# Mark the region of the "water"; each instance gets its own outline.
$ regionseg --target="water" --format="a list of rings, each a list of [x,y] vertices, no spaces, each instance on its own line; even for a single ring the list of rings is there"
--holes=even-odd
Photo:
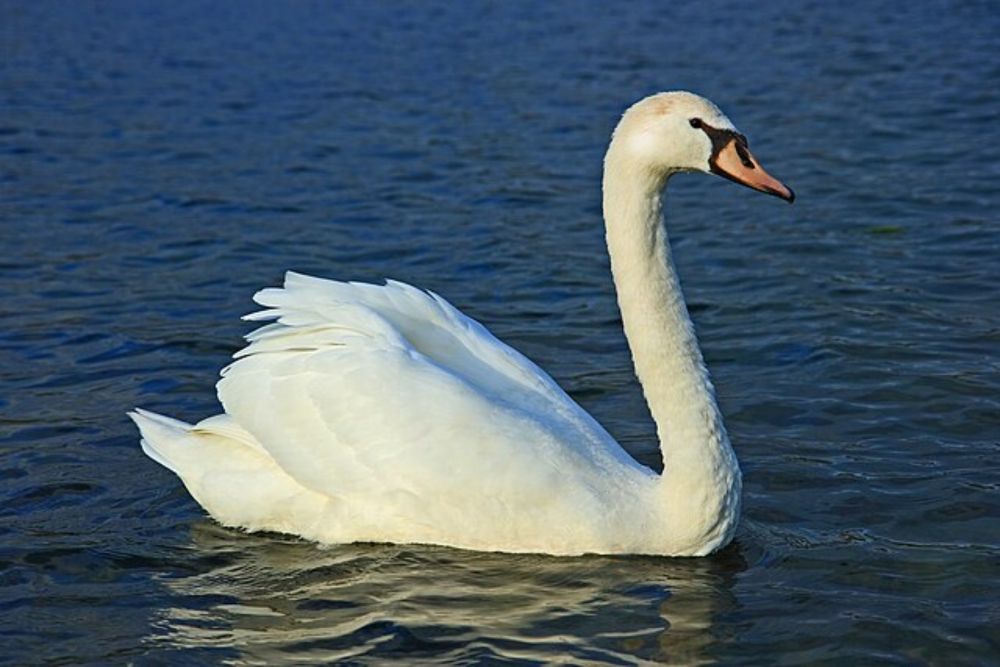
[[[633,3],[606,7],[601,3],[50,3],[6,1],[0,7],[0,220],[3,325],[0,329],[0,655],[5,663],[302,664],[335,660],[464,663],[506,661],[700,664],[994,664],[1000,660],[1000,475],[1000,227],[996,224],[1000,17],[994,3]],[[745,475],[744,518],[734,545],[706,559],[513,557],[416,546],[357,545],[325,548],[280,535],[245,535],[210,522],[171,474],[144,457],[124,412],[135,404],[193,421],[216,411],[213,382],[249,327],[239,321],[256,289],[278,283],[285,268],[345,279],[398,278],[439,292],[545,367],[642,462],[658,465],[653,429],[632,374],[611,289],[599,210],[600,161],[610,131],[625,104],[664,88],[691,88],[717,101],[750,138],[757,157],[800,195],[793,207],[717,179],[682,177],[671,186],[669,224],[686,293]]]

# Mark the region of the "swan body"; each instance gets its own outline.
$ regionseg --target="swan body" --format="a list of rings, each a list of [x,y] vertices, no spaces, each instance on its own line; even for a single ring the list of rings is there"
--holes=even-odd
[[[661,212],[661,194],[670,175],[679,171],[713,172],[791,201],[792,192],[763,171],[746,148],[746,141],[712,103],[688,92],[652,95],[628,109],[616,129],[605,160],[604,203],[607,238],[626,336],[660,439],[664,463],[662,476],[637,462],[541,369],[437,295],[392,280],[384,285],[337,282],[288,273],[282,288],[263,289],[254,299],[266,309],[247,318],[270,321],[247,336],[248,344],[222,373],[217,389],[224,413],[192,425],[142,410],[130,413],[139,428],[145,453],[180,476],[192,496],[220,523],[245,529],[286,532],[324,543],[370,542],[425,543],[481,550],[558,554],[629,553],[689,556],[705,555],[729,543],[738,522],[741,478],[673,268]]]

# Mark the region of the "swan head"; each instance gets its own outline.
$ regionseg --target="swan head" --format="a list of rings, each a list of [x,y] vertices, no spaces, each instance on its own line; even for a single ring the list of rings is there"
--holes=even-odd
[[[651,172],[661,183],[673,173],[691,171],[715,174],[756,190],[779,197],[789,202],[794,201],[794,194],[788,187],[766,172],[749,150],[747,139],[711,101],[690,92],[674,91],[660,93],[644,98],[626,111],[615,130],[609,155],[613,150],[631,163]]]

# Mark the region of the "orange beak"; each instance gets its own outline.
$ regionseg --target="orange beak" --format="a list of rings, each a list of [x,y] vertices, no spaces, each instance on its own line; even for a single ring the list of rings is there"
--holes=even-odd
[[[732,135],[729,139],[716,150],[710,162],[711,167],[713,172],[731,180],[759,191],[779,197],[791,203],[795,197],[793,191],[764,170],[750,152],[744,140],[741,135]]]

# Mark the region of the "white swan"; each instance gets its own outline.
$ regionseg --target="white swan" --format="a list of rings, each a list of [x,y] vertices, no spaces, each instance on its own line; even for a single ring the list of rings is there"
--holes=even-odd
[[[384,286],[335,282],[289,273],[282,288],[261,290],[254,299],[268,309],[247,318],[275,321],[252,332],[216,387],[225,413],[191,425],[142,410],[130,413],[141,432],[144,452],[179,475],[194,498],[218,521],[228,526],[290,533],[323,543],[370,542],[426,543],[480,550],[558,554],[623,553],[700,556],[721,548],[732,538],[739,515],[741,478],[675,273],[661,216],[661,194],[670,175],[682,171],[712,172],[792,202],[793,192],[765,172],[748,151],[745,139],[711,102],[685,91],[651,95],[625,111],[605,157],[603,204],[612,270],[626,335],[642,387],[658,429],[664,465],[662,476],[639,464],[542,370],[436,295],[393,281]]]

